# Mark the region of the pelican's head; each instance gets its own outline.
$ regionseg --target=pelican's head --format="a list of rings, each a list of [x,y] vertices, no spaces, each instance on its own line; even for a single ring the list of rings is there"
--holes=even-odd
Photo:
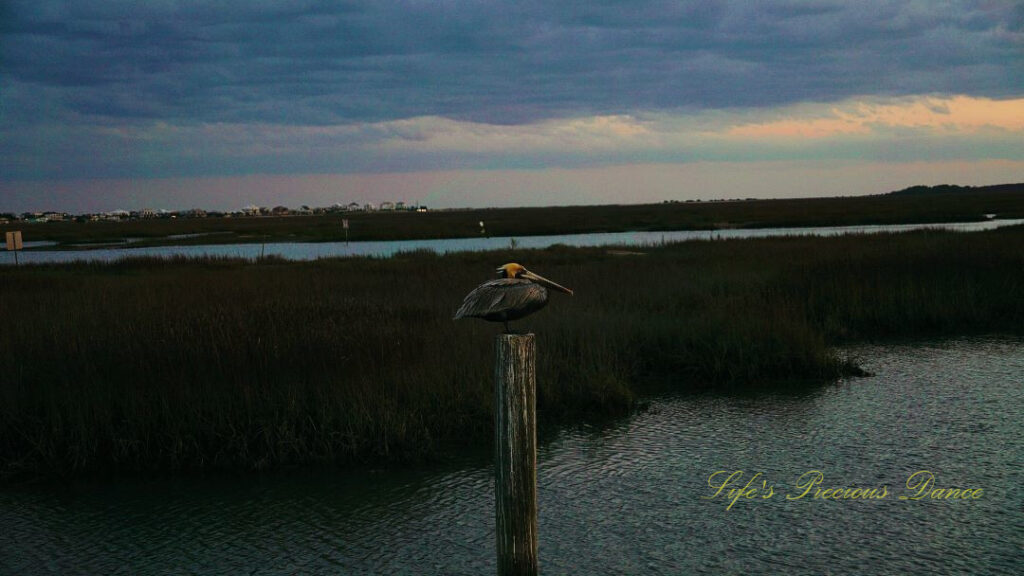
[[[556,283],[531,272],[521,265],[517,263],[508,263],[496,269],[498,275],[504,278],[517,278],[529,280],[573,296],[573,291]]]
[[[506,278],[516,278],[526,271],[525,267],[517,263],[509,263],[495,269],[499,276]]]

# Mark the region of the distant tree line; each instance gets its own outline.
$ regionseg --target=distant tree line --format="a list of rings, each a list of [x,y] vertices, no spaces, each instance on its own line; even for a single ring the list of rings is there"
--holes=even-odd
[[[1017,183],[1013,184],[1005,184],[985,186],[966,186],[942,184],[934,186],[920,185],[909,187],[901,190],[890,192],[889,195],[916,195],[940,193],[990,192],[994,193],[1003,192],[1024,192],[1024,183]]]

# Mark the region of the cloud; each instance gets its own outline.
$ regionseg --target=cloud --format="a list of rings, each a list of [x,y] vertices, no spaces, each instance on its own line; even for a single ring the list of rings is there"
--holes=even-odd
[[[503,190],[499,174],[617,170],[635,181],[638,173],[621,167],[751,163],[870,162],[1022,162],[1024,7],[1012,0],[891,0],[641,1],[567,0],[562,2],[478,0],[228,0],[217,2],[194,0],[9,0],[0,4],[0,204],[9,190],[40,190],[44,182],[240,179],[247,185],[306,175],[385,178],[438,173],[481,174],[479,184]]]
[[[927,161],[943,159],[1024,159],[1024,99],[995,100],[958,95],[885,98],[870,96],[828,103],[803,103],[780,107],[693,111],[686,113],[656,111],[540,120],[529,124],[500,125],[432,116],[362,123],[285,125],[270,123],[195,123],[183,125],[160,121],[93,125],[49,126],[29,131],[0,130],[7,153],[0,161],[0,168],[11,179],[86,177],[91,178],[214,176],[224,174],[376,173],[436,170],[569,168],[634,163],[685,163],[699,161],[834,160],[841,159]]]
[[[1024,84],[1020,70],[1021,8],[1011,1],[901,2],[882,0],[860,2],[816,1],[809,2],[641,1],[500,2],[496,0],[333,2],[76,1],[18,0],[9,3],[2,30],[4,92],[18,86],[58,90],[59,106],[46,114],[93,121],[161,119],[167,122],[329,124],[434,116],[496,124],[516,124],[561,117],[626,114],[638,111],[774,106],[803,101],[830,101],[866,94],[964,93],[992,97],[1018,96]],[[16,100],[4,103],[10,121],[41,121],[48,117]]]
[[[802,139],[821,139],[839,137],[846,135],[869,135],[884,136],[897,132],[916,132],[931,135],[954,135],[959,137],[987,133],[1024,136],[1024,99],[996,100],[959,95],[954,97],[906,97],[895,99],[857,99],[826,106],[795,106],[776,112],[777,119],[743,123],[728,130],[728,135],[739,139],[752,140],[804,138]]]

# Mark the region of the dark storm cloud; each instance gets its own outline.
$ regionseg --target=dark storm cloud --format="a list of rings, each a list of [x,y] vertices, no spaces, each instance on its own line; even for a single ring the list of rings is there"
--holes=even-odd
[[[35,123],[56,117],[99,123],[141,119],[181,124],[211,122],[239,123],[332,124],[434,115],[502,124],[556,117],[661,110],[775,105],[808,100],[832,100],[860,94],[892,95],[951,91],[991,97],[1019,95],[1023,89],[1021,7],[1014,2],[780,2],[601,2],[379,1],[367,2],[145,2],[32,0],[9,2],[2,19],[2,96],[5,124]]]

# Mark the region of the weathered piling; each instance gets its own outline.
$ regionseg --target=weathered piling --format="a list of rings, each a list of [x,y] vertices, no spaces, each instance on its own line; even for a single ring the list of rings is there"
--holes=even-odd
[[[538,573],[537,546],[536,422],[535,340],[533,334],[501,334],[496,339],[495,389],[495,459],[496,531],[498,574],[504,576],[534,575]]]

